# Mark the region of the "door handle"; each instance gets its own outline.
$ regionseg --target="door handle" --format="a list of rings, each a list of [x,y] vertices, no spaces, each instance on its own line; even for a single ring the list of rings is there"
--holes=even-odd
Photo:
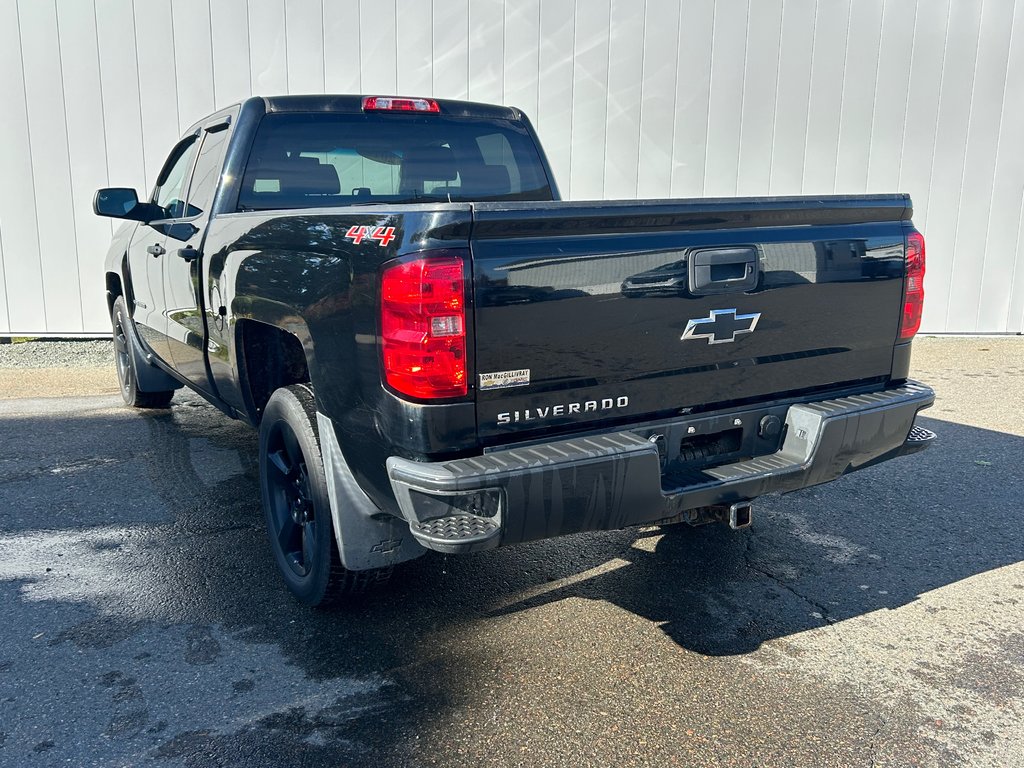
[[[151,245],[146,248],[146,251],[153,256],[156,257],[160,256],[166,253],[165,249],[158,243],[157,244]]]
[[[202,255],[200,251],[190,245],[183,248],[179,248],[177,251],[177,255],[184,260],[191,263],[197,259]]]

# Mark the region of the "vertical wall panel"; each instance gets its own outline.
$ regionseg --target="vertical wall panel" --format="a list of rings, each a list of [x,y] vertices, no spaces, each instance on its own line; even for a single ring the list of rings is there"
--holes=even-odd
[[[978,53],[981,7],[954,1],[951,9],[943,63],[936,136],[933,154],[930,184],[931,190],[926,209],[926,236],[939,245],[928,250],[929,266],[926,288],[925,318],[930,325],[945,326],[952,284],[953,254],[965,167],[965,151],[972,108],[971,94],[974,87]]]
[[[0,177],[5,180],[0,185],[0,234],[3,240],[4,267],[10,330],[16,333],[29,330],[46,332],[45,299],[41,267],[28,117],[26,105],[18,4],[12,0],[3,0],[0,6],[0,101],[4,106],[4,119],[0,121]]]
[[[702,194],[713,197],[734,195],[736,191],[746,43],[748,3],[731,0],[715,6],[714,30],[710,79],[710,98],[707,135],[707,151],[703,189]]]
[[[671,192],[672,196],[697,197],[702,194],[707,151],[708,115],[710,98],[712,42],[715,16],[715,0],[698,0],[682,5],[680,13],[675,101],[676,116],[673,137]]]
[[[395,0],[360,0],[360,21],[359,28],[360,50],[360,65],[363,90],[368,92],[386,94],[394,94],[397,90],[397,58]]]
[[[82,331],[81,295],[78,276],[74,209],[72,198],[66,115],[63,98],[63,85],[55,6],[52,0],[19,0],[22,53],[25,69],[25,94],[30,140],[36,211],[46,211],[45,216],[38,216],[38,239],[41,272],[44,286],[46,329],[55,329],[64,325],[72,332]],[[65,222],[64,226],[54,226],[55,221]]]
[[[875,86],[878,69],[882,11],[882,0],[857,0],[851,4],[845,58],[843,95],[841,109],[834,190],[836,194],[862,193],[866,192],[875,98]]]
[[[755,0],[751,3],[747,28],[747,43],[741,125],[740,126],[737,195],[765,195],[769,193],[775,116],[775,108],[780,58],[779,41],[782,26],[783,0]]]
[[[816,24],[816,0],[785,0],[783,8],[781,34],[779,49],[779,71],[775,104],[774,135],[771,157],[769,194],[799,194],[802,185],[808,125],[808,116],[811,85],[811,66],[814,48]]]
[[[254,94],[265,94],[288,93],[286,18],[284,0],[248,0],[248,31],[251,73],[251,86]]]
[[[877,71],[875,82],[874,106],[867,171],[867,186],[870,193],[899,190],[899,171],[910,86],[911,58],[915,43],[915,18],[918,10],[915,4],[896,0],[886,0],[882,12],[882,24]]]
[[[1020,137],[1024,136],[1024,100],[1015,96],[1024,92],[1024,4],[1018,3],[1014,5],[1014,15],[1004,89],[1001,99],[1002,108],[988,229],[982,273],[981,300],[978,306],[978,327],[985,330],[1023,332],[1024,328],[1024,246],[1021,226],[1024,209],[1024,153],[1020,151]],[[966,244],[962,247],[965,253],[972,249]]]
[[[134,186],[145,195],[181,130],[209,112],[257,93],[399,93],[500,102],[524,108],[538,130],[564,197],[577,199],[715,195],[806,194],[906,191],[915,199],[915,222],[927,235],[929,250],[925,331],[1024,331],[1024,47],[1024,5],[1004,0],[558,0],[0,0],[0,179],[0,333],[104,333],[108,326],[100,270],[114,225],[91,215],[92,191],[101,185]]]
[[[242,100],[252,94],[249,36],[248,9],[246,0],[210,0],[209,9],[212,43],[212,85],[217,109]]]
[[[1024,251],[1024,207],[1022,210],[1017,225],[1016,261],[1013,272],[1014,278],[1006,327],[1000,326],[1000,330],[1006,330],[1017,333],[1024,333],[1024,264],[1021,255]],[[1008,222],[1007,226],[1012,226],[1012,222]]]
[[[432,8],[430,3],[422,0],[398,0],[396,9],[398,58],[397,65],[397,93],[415,96],[433,96]]]
[[[287,0],[285,5],[288,88],[289,93],[323,93],[325,84],[324,69],[324,38],[322,33],[323,9],[321,0]]]
[[[671,193],[672,171],[672,148],[670,138],[673,133],[675,118],[675,81],[677,74],[677,44],[679,28],[679,6],[674,0],[646,0],[643,75],[641,86],[642,97],[636,195],[640,197],[669,197]]]
[[[950,5],[949,1],[936,5],[929,4],[927,12],[920,4],[915,23],[903,145],[899,161],[900,171],[898,189],[910,193],[913,199],[915,224],[927,230],[927,212],[938,115],[939,97]]]
[[[325,88],[328,93],[359,93],[363,91],[361,80],[360,57],[360,42],[359,5],[355,2],[326,2],[323,7],[325,74]]]
[[[107,154],[104,142],[104,120],[101,100],[96,96],[100,91],[100,74],[95,17],[92,3],[79,0],[57,0],[57,15],[64,93],[72,200],[72,212],[77,249],[70,249],[68,259],[76,257],[81,298],[83,330],[103,329],[107,323],[107,308],[104,296],[103,262],[111,236],[110,222],[92,214],[91,204],[95,189],[108,185],[107,170]]]
[[[133,187],[142,191],[145,185],[145,167],[139,91],[138,64],[135,42],[135,23],[132,0],[97,0],[95,10],[97,33],[97,45],[101,78],[100,93],[103,109],[109,183],[113,186]]]
[[[608,199],[636,197],[640,151],[641,109],[643,89],[645,42],[645,14],[639,11],[644,7],[633,0],[612,0],[611,8],[607,97],[607,119],[604,158],[604,181],[603,196]]]
[[[575,23],[575,42],[573,50],[572,137],[570,148],[570,191],[573,199],[601,199],[604,180],[604,167],[593,152],[604,147],[607,110],[610,0],[588,0],[584,14],[577,9]]]
[[[3,234],[0,229],[0,334],[8,334],[12,331],[8,312],[6,278],[4,270],[3,245]]]
[[[490,103],[504,103],[502,70],[504,57],[504,13],[503,0],[474,0],[469,8],[469,100]]]
[[[811,66],[811,80],[803,176],[800,193],[813,195],[833,194],[835,188],[840,119],[844,90],[844,74],[851,0],[820,0],[816,8],[814,45]]]
[[[135,3],[135,41],[137,56],[140,107],[144,140],[143,144],[145,168],[145,190],[152,190],[165,160],[180,134],[176,90],[173,80],[175,64],[170,0],[148,0]]]
[[[562,195],[567,198],[571,195],[570,154],[572,136],[573,52],[575,35],[574,16],[575,0],[544,0],[541,5],[541,39],[539,55],[539,103],[535,124]]]
[[[538,112],[540,23],[540,0],[515,0],[505,3],[505,36],[503,72],[505,100],[508,105],[518,107],[526,112],[531,120],[535,120]]]
[[[172,11],[174,67],[179,122],[178,127],[179,134],[183,133],[188,127],[217,109],[214,90],[211,23],[210,0],[172,0]]]
[[[469,0],[433,0],[432,9],[432,23],[434,60],[433,75],[434,79],[433,88],[434,95],[462,99],[468,97],[468,74],[469,70],[468,47]]]
[[[984,245],[987,239],[999,134],[1002,100],[1006,79],[1013,8],[1011,4],[991,2],[983,5],[975,77],[972,91],[964,167],[955,235],[952,246],[951,286],[947,311],[947,325],[950,318],[962,318],[966,331],[991,330],[977,327],[978,308],[982,299],[981,291],[983,270],[990,256],[996,264],[1006,263],[1002,255],[988,252]]]

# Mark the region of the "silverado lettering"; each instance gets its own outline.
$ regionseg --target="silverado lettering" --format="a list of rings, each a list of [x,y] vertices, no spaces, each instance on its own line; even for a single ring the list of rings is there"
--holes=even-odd
[[[629,405],[629,396],[621,396],[615,399],[609,398],[604,398],[599,401],[595,400],[524,409],[523,411],[516,411],[499,413],[497,418],[498,424],[507,424],[521,421],[527,421],[535,418],[540,419],[580,413],[603,411],[625,408]]]

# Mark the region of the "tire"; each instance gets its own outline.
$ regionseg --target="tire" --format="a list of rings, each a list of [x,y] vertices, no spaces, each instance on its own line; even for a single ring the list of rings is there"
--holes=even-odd
[[[329,607],[385,583],[390,578],[391,568],[352,572],[341,564],[336,543],[326,479],[319,439],[314,396],[310,385],[300,384],[277,389],[272,395],[264,411],[259,430],[259,463],[262,504],[274,558],[287,587],[300,602],[313,607]]]
[[[134,338],[128,325],[132,322],[123,297],[119,296],[115,300],[111,314],[114,348],[114,355],[120,391],[124,401],[129,407],[144,408],[166,408],[174,395],[174,390],[165,390],[150,392],[144,392],[139,389],[135,358]]]

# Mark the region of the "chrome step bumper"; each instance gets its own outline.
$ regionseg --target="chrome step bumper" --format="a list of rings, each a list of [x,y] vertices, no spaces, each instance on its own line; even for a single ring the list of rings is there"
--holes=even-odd
[[[657,444],[640,435],[627,431],[497,451],[476,457],[431,463],[389,457],[386,467],[400,508],[414,536],[423,546],[445,552],[462,552],[590,530],[610,530],[667,519],[691,509],[752,499],[770,492],[789,491],[830,481],[844,474],[904,454],[923,450],[934,438],[934,433],[913,424],[918,412],[934,403],[934,391],[918,382],[911,382],[880,392],[798,404],[788,407],[783,443],[775,453],[686,473],[675,485],[672,477],[663,477]]]

